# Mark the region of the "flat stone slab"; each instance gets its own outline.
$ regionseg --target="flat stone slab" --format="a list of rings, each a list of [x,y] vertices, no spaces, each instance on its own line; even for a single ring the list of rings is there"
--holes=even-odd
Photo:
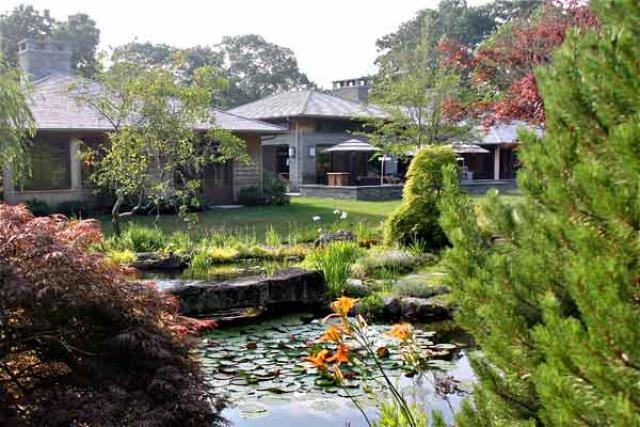
[[[249,312],[261,311],[270,314],[280,314],[305,311],[320,311],[326,307],[326,287],[324,279],[320,272],[307,270],[300,268],[290,268],[277,271],[272,277],[259,276],[245,277],[222,282],[204,282],[179,284],[165,288],[165,291],[175,296],[180,300],[183,314],[190,316],[214,316],[218,313],[245,309]]]
[[[171,253],[167,254],[154,253],[136,253],[136,259],[132,264],[132,266],[140,270],[151,270],[170,271],[181,270],[189,266],[186,258]]]

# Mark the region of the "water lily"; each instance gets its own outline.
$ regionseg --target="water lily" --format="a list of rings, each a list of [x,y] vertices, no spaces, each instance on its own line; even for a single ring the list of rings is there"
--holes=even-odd
[[[402,341],[406,341],[413,336],[413,328],[411,324],[404,322],[406,323],[399,323],[392,326],[391,330],[386,333],[389,335],[399,339]]]
[[[353,308],[358,301],[358,299],[351,298],[343,296],[339,298],[330,305],[337,315],[338,314],[342,316],[347,316],[348,314]]]

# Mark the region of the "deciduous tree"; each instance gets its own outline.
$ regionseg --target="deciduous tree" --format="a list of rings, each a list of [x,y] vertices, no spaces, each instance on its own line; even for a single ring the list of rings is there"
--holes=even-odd
[[[182,214],[190,207],[198,206],[202,171],[206,164],[233,160],[242,161],[247,159],[244,141],[229,132],[215,127],[215,117],[210,105],[210,97],[219,82],[219,77],[206,66],[194,71],[191,85],[176,80],[175,70],[167,66],[157,67],[145,67],[124,62],[115,64],[100,76],[99,85],[90,84],[80,92],[79,100],[97,110],[113,125],[113,131],[109,133],[109,143],[85,154],[86,162],[93,168],[92,179],[98,187],[114,194],[115,202],[112,211],[114,230],[119,233],[119,218],[132,215],[145,205],[160,212],[161,206],[172,205]],[[124,214],[121,209],[128,204],[134,208]]]
[[[29,139],[35,131],[35,123],[28,106],[29,87],[20,83],[20,73],[16,70],[9,67],[3,62],[0,55],[0,169],[8,166],[12,168],[14,179],[19,180],[29,175]]]
[[[192,334],[201,329],[212,326],[211,322],[189,320],[178,315],[178,303],[148,284],[127,282],[124,271],[89,248],[102,237],[96,221],[69,221],[64,216],[35,217],[23,206],[0,205],[0,424],[25,426],[114,425],[201,426],[222,424],[218,414],[221,402],[210,394],[192,352],[195,344]]]

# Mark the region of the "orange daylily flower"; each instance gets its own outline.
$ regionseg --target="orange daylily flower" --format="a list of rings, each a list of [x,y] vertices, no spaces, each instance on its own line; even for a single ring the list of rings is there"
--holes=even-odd
[[[358,299],[351,298],[343,296],[339,298],[331,304],[332,309],[338,314],[346,317],[358,301]]]
[[[343,331],[333,325],[330,325],[327,329],[325,333],[319,338],[319,341],[324,342],[328,341],[336,343],[340,343]]]
[[[327,359],[327,362],[332,362],[336,361],[340,363],[348,363],[349,359],[347,355],[349,351],[349,347],[348,346],[344,344],[340,344],[338,348],[338,351],[332,356]]]
[[[391,330],[387,332],[387,334],[403,341],[405,341],[413,336],[413,328],[411,324],[407,323],[399,323],[392,326]]]
[[[309,355],[305,360],[310,362],[316,367],[320,369],[324,369],[328,360],[329,356],[329,350],[325,349],[323,349],[318,352],[315,356],[313,355]]]

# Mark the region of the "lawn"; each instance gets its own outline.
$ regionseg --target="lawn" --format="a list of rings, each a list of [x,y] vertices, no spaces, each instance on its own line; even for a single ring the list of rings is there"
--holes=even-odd
[[[229,209],[215,209],[199,214],[199,222],[188,231],[184,221],[176,215],[162,215],[156,224],[167,234],[178,230],[187,231],[195,238],[221,231],[254,235],[260,241],[264,241],[267,230],[271,227],[282,237],[292,232],[301,233],[307,237],[317,236],[319,228],[324,230],[339,228],[356,231],[365,228],[377,233],[381,222],[402,202],[399,200],[375,202],[316,198],[293,197],[289,206],[270,206],[244,207]],[[126,221],[151,226],[155,223],[155,216],[137,216]],[[108,236],[112,233],[110,218],[104,215],[101,219],[104,233]],[[508,204],[516,203],[523,198],[518,194],[501,195]],[[333,213],[336,209],[347,212],[347,219],[338,223],[338,215]],[[479,200],[484,196],[478,195],[473,198]],[[316,216],[320,217],[319,222],[312,219]]]
[[[295,197],[288,206],[271,206],[245,207],[230,209],[216,209],[201,213],[197,224],[191,229],[190,234],[195,237],[222,230],[229,232],[248,233],[255,234],[258,240],[263,240],[267,230],[271,225],[280,235],[285,235],[293,230],[311,230],[316,234],[318,228],[328,228],[337,221],[339,215],[333,214],[336,209],[347,212],[347,219],[340,223],[348,229],[353,229],[356,224],[377,228],[381,222],[400,204],[400,200],[375,202]],[[156,224],[168,233],[178,230],[186,230],[185,222],[180,218],[174,215],[163,215]],[[127,221],[148,225],[153,225],[155,221],[155,216],[138,216]],[[103,228],[106,235],[111,235],[110,217],[101,217]],[[316,216],[320,216],[319,222],[312,220]]]

